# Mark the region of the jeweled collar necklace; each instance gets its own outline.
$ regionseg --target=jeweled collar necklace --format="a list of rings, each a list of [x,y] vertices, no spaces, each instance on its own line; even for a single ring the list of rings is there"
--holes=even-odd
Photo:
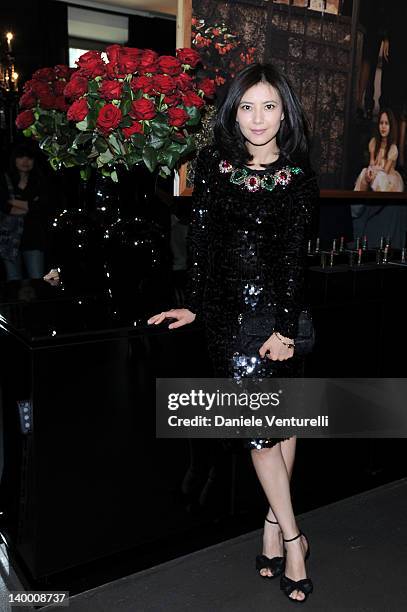
[[[226,160],[221,160],[219,164],[219,171],[224,174],[230,173],[230,182],[234,184],[239,185],[251,192],[255,192],[264,189],[272,192],[278,184],[284,188],[291,182],[293,175],[297,175],[303,172],[301,168],[288,165],[274,172],[262,175],[257,174],[244,167],[234,167],[231,163]]]

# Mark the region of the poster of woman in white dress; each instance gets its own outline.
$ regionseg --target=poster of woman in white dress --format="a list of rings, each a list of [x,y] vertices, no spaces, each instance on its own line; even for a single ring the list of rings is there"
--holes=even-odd
[[[357,178],[354,188],[355,191],[400,192],[404,191],[404,183],[401,174],[395,169],[399,154],[397,144],[397,131],[396,120],[393,112],[389,109],[383,109],[379,112],[377,123],[375,129],[375,133],[370,140],[368,145],[369,157],[369,165],[364,167]]]

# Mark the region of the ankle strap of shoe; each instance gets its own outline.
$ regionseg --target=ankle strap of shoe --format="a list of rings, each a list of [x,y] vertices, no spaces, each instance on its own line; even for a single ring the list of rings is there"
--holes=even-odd
[[[273,521],[269,519],[266,517],[265,520],[270,523],[273,524],[278,524],[278,521]]]
[[[289,542],[293,541],[297,539],[302,535],[303,535],[301,531],[299,531],[298,535],[297,535],[294,537],[290,539],[284,539],[283,537],[284,542]]]

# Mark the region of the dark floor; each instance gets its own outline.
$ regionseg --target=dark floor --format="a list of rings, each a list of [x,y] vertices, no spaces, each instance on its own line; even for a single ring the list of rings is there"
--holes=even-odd
[[[314,582],[314,592],[305,604],[309,610],[368,612],[397,612],[405,609],[405,576],[407,565],[407,478],[311,511],[298,517],[299,525],[308,536],[311,544],[311,553],[307,568]],[[228,611],[239,612],[293,609],[280,590],[278,582],[259,579],[254,568],[254,559],[261,545],[261,529],[252,532],[107,584],[71,598],[69,609],[73,612],[103,612],[107,611],[136,612],[179,612],[192,609],[197,612]],[[59,609],[54,607],[45,607],[46,611]]]
[[[267,504],[254,473],[248,452],[238,454],[234,470],[229,456],[222,456],[222,467],[203,500],[200,492],[206,480],[205,475],[194,496],[186,497],[181,495],[177,474],[182,475],[182,456],[178,458],[181,465],[176,462],[174,441],[170,440],[172,452],[164,445],[164,456],[171,457],[170,469],[166,470],[168,483],[160,485],[161,499],[156,501],[162,510],[158,514],[159,522],[150,521],[148,528],[151,533],[150,543],[123,551],[36,581],[32,580],[10,550],[6,551],[10,562],[26,590],[69,590],[72,595],[87,591],[169,561],[240,536],[245,537],[262,525]],[[406,476],[404,439],[318,440],[298,439],[297,456],[292,485],[294,509],[297,515],[312,513],[316,509],[360,493],[385,486]],[[147,526],[135,516],[137,530],[144,532]],[[235,484],[230,483],[235,472]],[[202,454],[208,450],[203,444]],[[106,529],[115,527],[106,524]]]

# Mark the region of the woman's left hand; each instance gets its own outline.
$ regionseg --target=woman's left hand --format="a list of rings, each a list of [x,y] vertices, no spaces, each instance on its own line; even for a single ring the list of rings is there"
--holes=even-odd
[[[283,361],[288,359],[292,357],[294,353],[294,348],[291,348],[282,343],[293,344],[294,341],[279,334],[278,338],[274,332],[263,345],[259,348],[259,353],[262,358],[266,356],[269,359],[275,361]]]

